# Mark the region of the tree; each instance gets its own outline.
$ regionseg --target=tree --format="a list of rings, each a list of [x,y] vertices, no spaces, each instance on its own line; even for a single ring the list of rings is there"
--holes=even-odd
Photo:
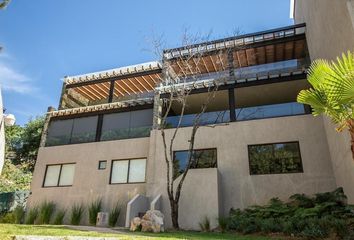
[[[6,159],[4,165],[2,172],[0,176],[0,193],[3,192],[11,192],[19,190],[29,190],[31,181],[32,179],[32,174],[21,168],[21,166],[16,166],[8,159]]]
[[[174,229],[179,229],[178,216],[179,206],[179,202],[184,181],[194,161],[194,148],[196,135],[204,119],[208,107],[213,100],[220,84],[224,81],[223,76],[204,84],[206,91],[206,96],[203,100],[199,109],[195,114],[190,130],[187,163],[183,172],[175,179],[174,168],[179,165],[174,162],[174,146],[175,140],[181,126],[182,121],[188,106],[188,99],[192,92],[194,84],[199,80],[201,72],[200,67],[204,60],[203,57],[206,52],[206,48],[190,48],[186,47],[183,51],[187,54],[182,54],[173,61],[166,60],[164,55],[169,53],[161,51],[162,45],[161,38],[153,41],[155,53],[159,54],[159,60],[162,53],[163,65],[163,76],[161,85],[159,89],[165,89],[168,94],[164,97],[159,96],[158,101],[163,111],[156,115],[155,126],[160,132],[164,149],[164,158],[166,165],[166,173],[167,193],[170,203],[172,224]],[[209,37],[203,38],[198,34],[191,36],[185,31],[182,38],[182,46],[189,46],[205,40]],[[169,127],[168,120],[169,115],[174,113],[171,106],[178,104],[180,109],[177,123],[174,129],[166,131]],[[178,60],[179,72],[174,71],[176,62]],[[227,55],[226,49],[215,54]]]
[[[37,156],[38,150],[40,143],[41,136],[44,124],[44,117],[38,117],[32,120],[31,120],[23,127],[16,125],[11,127],[7,127],[5,131],[6,142],[5,153],[6,158],[10,159],[14,165],[21,165],[27,170],[31,172],[34,170],[34,167]]]
[[[301,103],[308,104],[312,107],[314,117],[325,113],[337,126],[337,132],[348,128],[351,138],[351,148],[353,160],[354,160],[354,53],[348,52],[346,56],[344,53],[340,59],[338,56],[337,61],[329,62],[321,59],[313,62],[309,69],[308,76],[308,80],[312,87],[312,88],[306,90],[302,90],[297,97],[297,101]]]
[[[12,0],[3,0],[0,4],[0,9],[5,9],[10,2]]]

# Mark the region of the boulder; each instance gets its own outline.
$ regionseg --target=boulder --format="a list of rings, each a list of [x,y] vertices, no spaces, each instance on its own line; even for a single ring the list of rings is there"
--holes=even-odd
[[[132,219],[131,222],[130,227],[130,231],[136,231],[140,229],[141,223],[141,219],[138,217],[136,217]]]
[[[142,221],[141,223],[142,227],[142,231],[162,232],[164,231],[164,216],[160,211],[156,210],[150,210],[146,212],[146,214],[142,217]]]

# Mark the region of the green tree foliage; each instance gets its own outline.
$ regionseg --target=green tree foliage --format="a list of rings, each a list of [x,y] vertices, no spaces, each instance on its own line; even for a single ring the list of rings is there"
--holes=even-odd
[[[12,192],[18,190],[27,190],[29,189],[32,178],[32,174],[29,172],[24,171],[19,167],[14,165],[11,161],[7,159],[5,162],[2,172],[0,176],[0,193],[3,192]]]
[[[11,159],[12,163],[16,165],[22,165],[23,169],[28,171],[33,172],[34,167],[37,156],[39,146],[44,123],[44,117],[38,117],[31,120],[23,127],[16,125],[11,127],[7,127],[5,131],[6,142],[6,146],[5,150],[6,158]]]
[[[343,54],[341,58],[337,58],[337,62],[330,62],[321,59],[313,62],[309,69],[308,76],[308,80],[312,87],[312,88],[306,90],[302,90],[297,97],[298,102],[310,105],[313,110],[313,115],[325,114],[330,117],[333,122],[338,125],[337,131],[340,131],[346,128],[348,129],[351,136],[352,146],[351,145],[353,160],[354,158],[354,53],[348,52],[347,55]]]
[[[11,0],[3,0],[0,4],[0,9],[2,9],[6,8],[8,4],[9,4]]]

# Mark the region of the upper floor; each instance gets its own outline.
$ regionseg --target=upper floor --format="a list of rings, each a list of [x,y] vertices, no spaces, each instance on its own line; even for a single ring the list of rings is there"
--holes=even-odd
[[[296,97],[299,91],[309,87],[306,78],[306,70],[310,64],[305,33],[306,28],[305,23],[291,26],[185,46],[178,48],[164,50],[161,61],[142,64],[82,75],[65,77],[58,111],[49,111],[45,129],[46,137],[42,139],[42,146],[48,146],[139,137],[148,137],[158,118],[164,111],[164,106],[160,106],[161,100],[168,97],[171,92],[180,89],[190,89],[186,107],[183,111],[182,127],[191,126],[193,120],[205,98],[211,85],[218,85],[217,90],[204,115],[200,124],[204,125],[265,118],[304,114],[310,113],[310,109],[306,106],[296,103]],[[166,121],[168,127],[176,127],[182,111],[182,105],[174,101]]]

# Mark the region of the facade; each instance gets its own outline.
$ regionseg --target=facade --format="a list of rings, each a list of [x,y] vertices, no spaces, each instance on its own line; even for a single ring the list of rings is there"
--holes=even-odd
[[[186,87],[192,91],[173,147],[174,155],[174,166],[173,173],[177,182],[185,164],[192,122],[208,92],[209,86],[218,84],[217,92],[208,107],[196,136],[193,158],[193,165],[188,174],[182,190],[179,215],[180,227],[187,229],[199,229],[198,223],[206,216],[210,218],[212,226],[216,226],[218,217],[227,215],[231,208],[244,208],[254,204],[264,204],[275,196],[285,200],[294,193],[312,194],[332,190],[343,185],[334,171],[335,155],[331,141],[332,135],[328,121],[320,117],[312,117],[310,107],[296,103],[296,97],[299,91],[309,87],[306,78],[306,71],[312,58],[309,46],[307,24],[300,23],[292,26],[166,50],[161,62],[154,62],[65,78],[58,110],[48,109],[47,119],[32,182],[28,206],[34,206],[45,200],[55,201],[59,207],[68,209],[75,203],[87,204],[98,198],[102,198],[104,211],[109,211],[118,201],[124,206],[118,225],[128,226],[131,218],[139,215],[150,208],[159,209],[168,217],[170,209],[166,189],[166,167],[161,133],[157,126],[164,111],[161,99],[168,97],[171,87],[166,79],[173,74],[179,81],[173,87]],[[181,106],[175,102],[167,119],[168,129],[165,130],[167,139],[171,138],[180,116]],[[183,64],[186,59],[195,67],[184,68]],[[166,217],[166,227],[171,226],[170,218]],[[198,52],[198,59],[194,58],[193,52]]]

